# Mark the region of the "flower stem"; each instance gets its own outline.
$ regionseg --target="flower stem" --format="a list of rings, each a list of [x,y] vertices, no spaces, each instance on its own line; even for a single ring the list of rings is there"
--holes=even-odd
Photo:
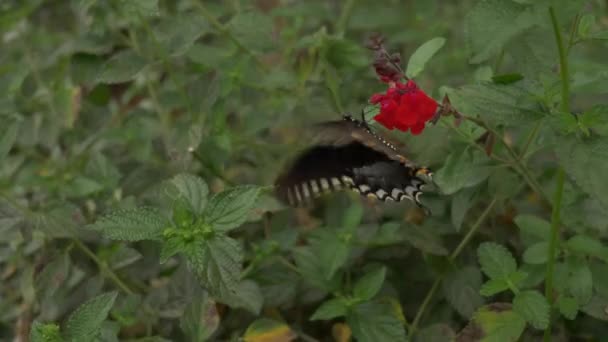
[[[553,210],[551,220],[551,234],[549,248],[549,253],[546,272],[545,287],[545,294],[550,306],[550,312],[552,311],[554,302],[553,299],[553,287],[554,269],[556,254],[559,244],[559,237],[560,215],[561,205],[564,183],[564,172],[562,168],[560,168],[557,175],[556,188],[554,196]],[[544,341],[551,341],[551,322],[550,319],[544,334]]]
[[[352,13],[356,0],[347,0],[343,7],[339,18],[336,27],[336,32],[339,36],[343,36]]]
[[[551,233],[545,283],[545,294],[550,306],[550,312],[552,312],[554,307],[553,292],[553,282],[556,254],[558,250],[559,242],[560,215],[565,177],[563,168],[559,167],[557,172],[556,187],[553,200],[553,209],[551,219]],[[560,71],[562,86],[562,94],[561,110],[566,113],[569,112],[569,96],[570,98],[568,63],[567,54],[563,42],[560,29],[555,12],[553,7],[549,7],[549,12],[551,19],[559,54],[560,66]],[[544,332],[543,341],[551,341],[551,320]],[[576,18],[574,25],[578,24],[578,18]]]
[[[485,220],[496,203],[498,198],[493,198],[491,201],[456,248],[450,255],[447,260],[451,263],[453,263],[460,253],[461,253]],[[443,275],[439,275],[436,279],[429,290],[416,314],[408,332],[410,339],[415,332],[422,317],[431,301],[438,289],[443,279]]]

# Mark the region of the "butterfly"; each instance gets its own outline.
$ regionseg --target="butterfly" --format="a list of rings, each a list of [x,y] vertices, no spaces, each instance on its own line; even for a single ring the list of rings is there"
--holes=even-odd
[[[427,179],[432,179],[432,173],[427,167],[419,167],[401,154],[395,144],[375,132],[365,121],[356,119],[349,115],[344,115],[342,120],[324,122],[315,125],[316,139],[315,144],[301,152],[293,161],[275,180],[275,189],[277,197],[284,202],[294,207],[303,206],[309,203],[315,198],[327,193],[340,190],[351,190],[369,198],[385,201],[401,201],[406,198],[413,201],[428,212],[419,199]]]

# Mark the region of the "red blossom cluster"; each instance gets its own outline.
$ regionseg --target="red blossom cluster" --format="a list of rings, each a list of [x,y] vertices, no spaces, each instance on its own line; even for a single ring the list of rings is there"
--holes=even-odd
[[[404,132],[410,130],[412,134],[416,135],[421,133],[425,127],[426,122],[430,121],[435,115],[438,105],[435,100],[426,95],[411,79],[405,84],[398,82],[390,82],[386,93],[382,94],[374,94],[370,99],[371,104],[380,104],[380,113],[373,118],[378,122],[388,129],[392,129],[396,128]]]

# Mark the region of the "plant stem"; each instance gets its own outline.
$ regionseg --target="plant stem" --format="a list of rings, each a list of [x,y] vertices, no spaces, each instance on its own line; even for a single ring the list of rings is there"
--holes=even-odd
[[[450,255],[447,260],[452,264],[466,246],[481,226],[489,214],[491,210],[497,202],[497,198],[493,198],[483,212],[464,237],[456,248]],[[429,290],[416,314],[408,332],[410,339],[415,332],[422,317],[431,301],[438,289],[443,279],[443,275],[440,275],[434,282]]]
[[[557,172],[556,187],[553,200],[553,209],[551,219],[551,234],[545,283],[545,294],[550,306],[550,314],[554,309],[553,291],[553,280],[556,254],[558,250],[559,242],[560,215],[565,177],[563,168],[560,166]],[[551,19],[559,54],[561,82],[562,82],[562,94],[561,111],[569,113],[569,96],[570,98],[568,63],[567,54],[563,42],[560,29],[555,12],[553,7],[549,7],[549,12]],[[551,320],[544,332],[543,340],[547,342],[551,340]],[[574,25],[577,25],[578,19],[575,19]]]
[[[93,260],[98,267],[101,273],[111,280],[117,286],[124,292],[128,294],[133,295],[134,291],[129,288],[109,267],[106,263],[98,258],[96,254],[83,243],[77,239],[72,239],[74,245],[82,251]]]
[[[347,0],[342,9],[340,16],[336,25],[336,32],[339,36],[343,36],[347,25],[353,10],[356,0]]]
[[[558,49],[560,65],[560,71],[562,90],[562,99],[561,108],[563,112],[569,112],[570,105],[569,104],[570,91],[569,88],[569,72],[568,61],[562,38],[560,29],[555,12],[553,7],[549,7],[550,14],[556,41]]]
[[[550,313],[553,308],[553,283],[555,259],[559,244],[560,211],[564,184],[564,172],[562,168],[560,168],[557,175],[556,186],[554,197],[553,210],[551,218],[551,235],[550,239],[548,260],[546,272],[545,287],[545,295],[550,304]],[[544,333],[544,341],[551,341],[551,322],[550,320]]]

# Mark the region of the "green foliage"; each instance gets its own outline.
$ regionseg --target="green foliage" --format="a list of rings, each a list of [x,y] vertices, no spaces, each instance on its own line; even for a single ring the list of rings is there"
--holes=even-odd
[[[138,0],[6,1],[0,5],[0,255],[0,340],[70,341],[75,340],[108,341],[299,340],[327,339],[365,341],[415,341],[480,340],[488,341],[539,340],[543,329],[546,340],[608,337],[608,194],[605,178],[608,167],[608,74],[606,70],[607,3],[597,0],[337,1],[175,1]],[[289,209],[273,197],[271,184],[284,165],[313,141],[306,128],[315,122],[339,119],[341,111],[357,115],[362,111],[373,129],[405,145],[404,156],[415,164],[428,166],[435,174],[421,199],[433,214],[427,216],[409,202],[382,203],[343,194],[326,195],[305,208]],[[422,134],[385,130],[372,118],[379,110],[368,102],[373,93],[384,93],[389,85],[379,81],[372,64],[390,56],[440,106],[442,115],[427,124]],[[383,32],[387,57],[365,47],[371,32]],[[560,170],[566,175],[561,190]]]
[[[96,336],[100,331],[102,324],[107,317],[109,312],[112,307],[117,296],[117,292],[111,292],[100,295],[85,302],[75,311],[70,315],[65,325],[65,335],[67,340],[72,341],[82,341],[90,339],[92,336]]]
[[[418,74],[424,70],[426,64],[441,48],[446,43],[446,39],[442,37],[438,37],[430,40],[426,42],[417,49],[412,55],[409,59],[406,71],[406,75],[410,78],[415,78]]]

